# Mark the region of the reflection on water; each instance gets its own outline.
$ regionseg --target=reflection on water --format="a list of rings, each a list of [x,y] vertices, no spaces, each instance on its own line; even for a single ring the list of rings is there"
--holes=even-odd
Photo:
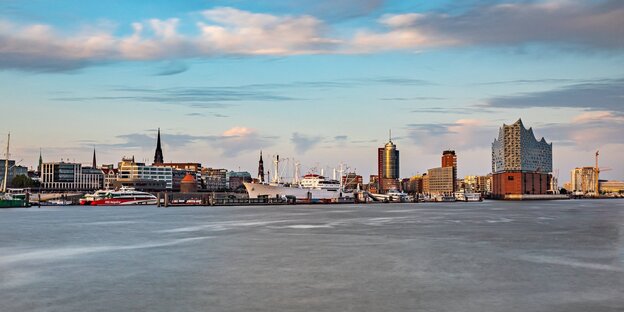
[[[513,202],[315,206],[158,208],[154,207],[64,207],[0,210],[0,301],[3,311],[125,311],[129,310],[180,311],[214,310],[219,311],[310,311],[327,310],[381,311],[619,311],[624,305],[624,200],[601,201]]]

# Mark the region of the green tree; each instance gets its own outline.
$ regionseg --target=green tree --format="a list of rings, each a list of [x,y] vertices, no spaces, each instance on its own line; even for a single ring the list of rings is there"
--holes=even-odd
[[[37,186],[35,181],[25,175],[17,175],[11,180],[10,185],[11,187],[16,188],[29,188]]]

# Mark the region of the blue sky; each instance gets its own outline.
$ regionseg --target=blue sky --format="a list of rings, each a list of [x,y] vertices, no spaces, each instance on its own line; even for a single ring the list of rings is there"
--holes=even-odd
[[[483,174],[490,172],[490,145],[503,123],[512,123],[519,118],[554,145],[554,168],[560,169],[560,182],[568,181],[571,168],[592,164],[594,150],[601,149],[603,167],[612,167],[602,177],[624,179],[624,167],[618,157],[624,149],[624,4],[620,1],[577,1],[555,0],[529,1],[385,1],[381,0],[313,1],[151,1],[149,5],[144,1],[25,1],[0,0],[0,87],[2,114],[0,133],[12,132],[14,157],[33,167],[41,147],[45,161],[65,159],[88,163],[95,145],[100,163],[116,163],[124,155],[152,161],[156,128],[162,128],[166,161],[197,161],[206,166],[255,171],[259,149],[301,162],[304,169],[334,167],[342,161],[366,177],[375,171],[376,147],[386,142],[389,128],[401,153],[401,176],[409,176],[439,165],[441,150],[450,148],[458,151],[460,175]]]

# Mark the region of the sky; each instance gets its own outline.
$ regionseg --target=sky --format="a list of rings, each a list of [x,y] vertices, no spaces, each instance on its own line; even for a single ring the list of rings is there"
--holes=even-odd
[[[561,183],[568,181],[572,167],[593,165],[595,150],[600,150],[601,179],[624,179],[624,166],[621,158],[624,151],[624,1],[595,0],[581,1],[555,0],[517,1],[476,0],[452,1],[356,0],[155,1],[0,0],[0,144],[6,145],[6,133],[11,132],[11,155],[23,165],[35,167],[41,150],[44,161],[69,160],[89,164],[95,147],[99,164],[116,164],[124,155],[148,162],[153,160],[157,128],[161,129],[165,162],[201,162],[203,166],[256,172],[260,149],[268,160],[279,153],[287,175],[297,161],[305,171],[336,168],[341,163],[367,178],[376,171],[376,149],[388,141],[389,129],[400,152],[401,176],[406,177],[440,166],[441,151],[454,148],[458,155],[458,175],[483,175],[491,172],[491,145],[501,126],[519,120],[553,145],[553,165]]]

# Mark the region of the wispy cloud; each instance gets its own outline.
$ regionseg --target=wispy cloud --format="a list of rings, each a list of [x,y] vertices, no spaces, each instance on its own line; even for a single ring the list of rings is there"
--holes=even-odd
[[[553,107],[566,108],[575,108],[591,110],[605,110],[624,113],[624,79],[606,79],[593,82],[572,85],[547,91],[526,93],[512,96],[499,97],[488,100],[486,106],[490,107],[505,108]]]
[[[434,150],[453,149],[472,150],[470,149],[488,148],[495,137],[496,131],[496,127],[488,124],[484,121],[475,119],[461,119],[451,123],[416,123],[407,125],[408,134],[407,137],[416,145],[420,148],[431,151]]]
[[[291,141],[294,145],[296,153],[302,154],[313,148],[323,141],[323,136],[317,136],[307,135],[296,132],[294,132],[291,137]]]

